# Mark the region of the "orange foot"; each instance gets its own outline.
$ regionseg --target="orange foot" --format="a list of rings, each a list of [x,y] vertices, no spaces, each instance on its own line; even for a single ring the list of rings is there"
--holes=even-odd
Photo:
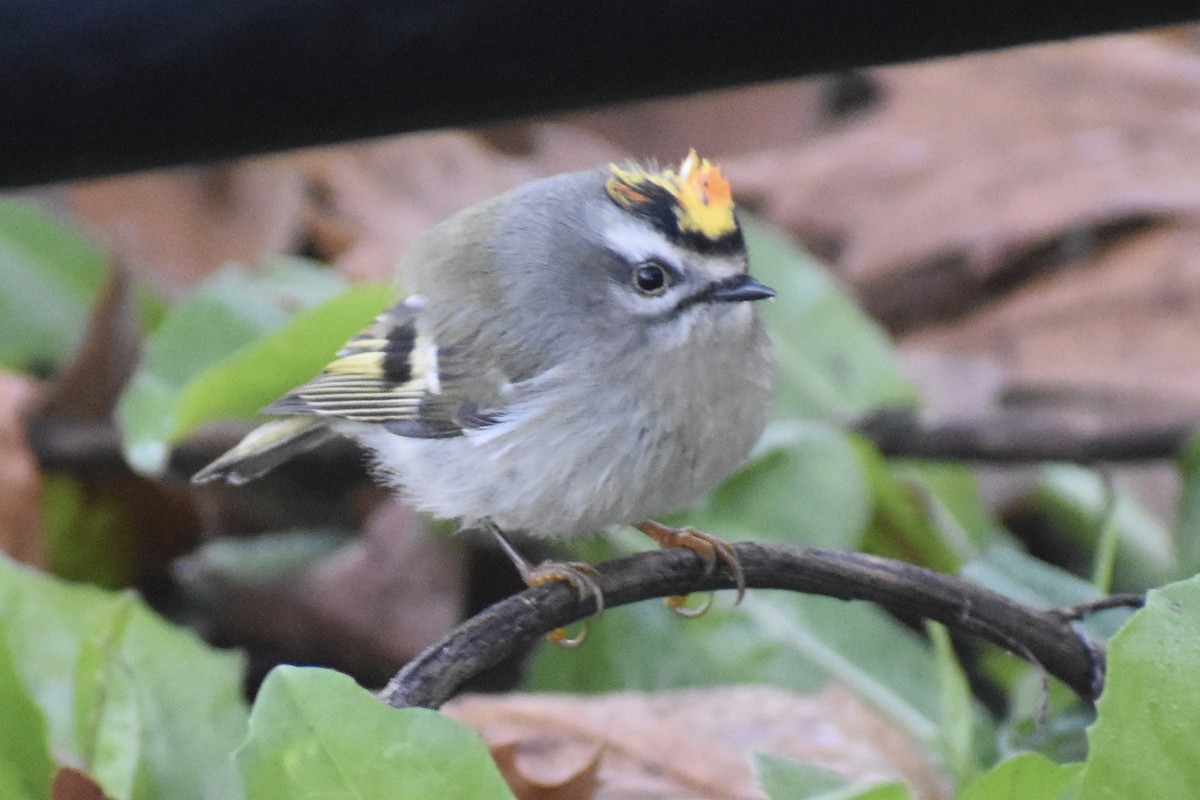
[[[674,528],[649,520],[634,526],[653,540],[661,547],[668,548],[684,547],[695,552],[705,564],[706,571],[712,573],[718,560],[726,564],[734,574],[737,593],[735,603],[740,604],[744,597],[746,587],[743,569],[733,548],[723,540],[692,528]],[[665,598],[664,602],[674,611],[681,616],[692,618],[702,615],[711,606],[712,598],[711,593],[701,606],[695,609],[683,608],[688,599],[686,595]]]
[[[594,597],[597,615],[604,611],[603,594],[598,582],[599,574],[591,565],[581,562],[546,561],[533,565],[519,553],[498,528],[490,526],[490,530],[518,571],[524,583],[531,587],[558,580],[564,581],[575,588],[581,601]],[[559,628],[547,634],[547,640],[564,647],[571,648],[579,646],[586,639],[586,627],[582,627],[577,636],[569,637],[565,628]]]

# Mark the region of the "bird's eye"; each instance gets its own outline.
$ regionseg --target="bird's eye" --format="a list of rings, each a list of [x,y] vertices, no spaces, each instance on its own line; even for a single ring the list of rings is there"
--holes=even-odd
[[[633,274],[633,281],[638,291],[646,295],[654,296],[664,293],[670,282],[670,276],[666,268],[658,262],[648,261],[638,265]]]

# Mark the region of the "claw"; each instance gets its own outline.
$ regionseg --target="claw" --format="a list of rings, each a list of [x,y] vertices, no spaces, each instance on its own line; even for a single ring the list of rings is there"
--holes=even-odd
[[[583,562],[562,562],[548,561],[525,569],[518,568],[526,585],[535,586],[555,580],[562,580],[573,586],[577,591],[580,601],[586,601],[590,595],[595,598],[597,615],[604,611],[603,595],[597,582],[598,574],[594,568]],[[587,638],[587,625],[582,623],[579,632],[574,636],[569,636],[566,627],[558,628],[546,634],[546,639],[553,644],[568,649],[578,648]]]
[[[582,561],[545,561],[535,566],[522,556],[496,525],[488,525],[487,530],[490,530],[516,568],[527,587],[538,587],[542,584],[554,581],[565,581],[573,586],[581,601],[586,601],[590,597],[594,597],[596,605],[596,615],[604,611],[604,591],[600,590],[600,574],[593,566]],[[569,639],[564,632],[558,634],[557,642],[566,646],[575,646],[583,642],[583,635]],[[559,631],[552,631],[551,635]]]
[[[648,520],[636,525],[637,529],[654,539],[660,546],[666,548],[682,547],[694,551],[705,564],[706,572],[711,573],[715,568],[718,560],[728,566],[733,574],[736,586],[735,604],[740,604],[744,598],[746,589],[744,572],[736,553],[730,544],[716,537],[691,528],[675,528]],[[685,617],[696,617],[706,612],[711,604],[711,595],[698,609],[683,609],[683,603],[686,599],[667,598],[667,604],[676,613]]]
[[[586,624],[582,623],[579,632],[573,637],[569,637],[566,627],[561,627],[553,630],[546,634],[546,639],[553,644],[568,649],[574,649],[581,645],[587,638],[587,629]]]
[[[701,616],[707,612],[712,605],[714,594],[709,591],[700,606],[693,608],[685,607],[691,595],[677,595],[664,598],[664,604],[669,608],[677,615],[684,618],[691,619]]]
[[[591,565],[581,562],[544,561],[534,567],[525,562],[516,566],[527,586],[533,587],[557,580],[565,581],[576,589],[580,601],[585,601],[590,597],[595,599],[596,607],[595,614],[601,614],[604,609],[603,594],[598,582],[599,574]]]

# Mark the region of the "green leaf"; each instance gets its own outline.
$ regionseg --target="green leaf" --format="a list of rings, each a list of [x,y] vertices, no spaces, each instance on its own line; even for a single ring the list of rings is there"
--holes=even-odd
[[[1179,504],[1179,521],[1177,527],[1178,557],[1180,574],[1189,575],[1200,572],[1200,436],[1193,436],[1187,443],[1179,458],[1179,466],[1182,483],[1182,489]]]
[[[1096,723],[1089,729],[1089,756],[1084,771],[1081,800],[1151,800],[1193,799],[1200,784],[1200,692],[1196,692],[1196,677],[1200,672],[1200,576],[1149,592],[1146,605],[1111,639],[1106,686],[1098,702]]]
[[[83,642],[76,669],[74,706],[77,752],[82,753],[84,766],[110,798],[132,798],[141,763],[141,742],[145,735],[134,682],[127,667],[114,656],[126,631],[134,609],[133,595],[125,594],[112,606],[109,618]]]
[[[805,669],[802,665],[809,664],[854,693],[915,736],[930,744],[936,741],[941,692],[932,653],[919,638],[893,621],[873,606],[807,595],[785,595],[767,600],[749,596],[742,605],[765,639],[788,651],[801,660],[792,669]]]
[[[169,796],[172,788],[165,785],[160,792],[154,792],[146,783],[146,764],[143,757],[143,742],[156,735],[155,731],[146,729],[138,698],[137,688],[132,671],[118,667],[103,670],[105,683],[103,696],[93,714],[96,727],[93,749],[88,756],[88,770],[109,797],[119,800],[136,797]]]
[[[0,199],[0,365],[21,370],[43,371],[65,360],[75,347],[88,314],[91,299],[102,284],[106,267],[103,255],[77,232],[59,223],[33,206],[16,200]]]
[[[865,551],[922,565],[943,572],[954,573],[964,561],[975,554],[975,547],[931,488],[924,483],[920,475],[907,468],[899,470],[882,457],[873,444],[856,437],[855,441],[870,487],[872,519],[860,547]]]
[[[228,755],[245,734],[247,712],[241,697],[242,664],[238,656],[214,651],[188,633],[165,623],[136,599],[87,586],[69,584],[0,559],[0,618],[19,676],[46,717],[52,751],[70,755],[69,761],[86,764],[91,759],[111,770],[108,777],[128,785],[130,751],[137,750],[133,784],[136,800],[222,800],[239,797],[238,780]],[[92,753],[81,752],[80,744],[92,743]]]
[[[382,310],[392,298],[393,290],[387,286],[362,284],[353,286],[315,307],[297,314],[276,332],[240,350],[196,375],[184,386],[177,400],[177,418],[170,437],[175,442],[207,420],[229,417],[252,417],[262,407],[319,372],[345,343]]]
[[[49,472],[42,475],[39,503],[46,532],[49,568],[55,575],[73,581],[90,583],[109,588],[129,586],[135,578],[138,564],[137,535],[128,487],[114,482],[107,483],[83,480],[73,475]]]
[[[890,460],[889,464],[894,478],[902,485],[913,487],[923,495],[933,523],[960,557],[973,557],[986,547],[998,542],[1010,541],[1011,536],[996,520],[983,501],[974,470],[961,464],[928,461]]]
[[[588,618],[586,642],[573,652],[560,647],[543,646],[538,649],[527,668],[524,688],[531,691],[602,692],[629,690],[654,690],[738,682],[742,676],[769,674],[785,681],[789,677],[804,690],[812,691],[820,686],[822,676],[797,670],[788,672],[787,656],[771,643],[764,642],[753,625],[720,602],[706,614],[687,623],[688,630],[682,630],[678,619],[657,603],[641,603],[609,610],[597,618]]]
[[[84,641],[94,631],[101,630],[120,597],[89,586],[75,586],[53,579],[0,557],[0,618],[20,677],[46,716],[52,749],[57,752],[76,753],[76,761],[82,761],[76,749],[76,732],[74,698],[76,671]]]
[[[45,717],[25,688],[18,673],[5,631],[5,619],[0,615],[0,719],[4,719],[0,727],[0,797],[16,800],[43,800],[49,797],[55,765],[49,749]]]
[[[911,796],[907,787],[899,783],[880,784],[866,787],[851,786],[837,773],[818,766],[765,754],[755,754],[754,765],[759,782],[770,800],[908,800]]]
[[[27,794],[27,788],[22,783],[24,776],[18,772],[18,766],[0,760],[0,797],[9,798],[16,800],[42,800],[49,795],[33,795]]]
[[[933,622],[926,622],[926,628],[933,644],[940,688],[940,720],[937,750],[941,756],[942,763],[956,785],[960,785],[977,773],[978,769],[975,759],[975,731],[977,718],[968,681],[955,653],[950,637],[945,627]]]
[[[763,753],[755,753],[753,764],[758,782],[770,800],[805,800],[846,785],[846,780],[839,774],[831,770],[815,765]]]
[[[390,709],[348,677],[329,670],[280,666],[271,672],[263,684],[252,712],[248,738],[235,756],[245,784],[247,800],[303,799],[360,800],[403,798],[513,798],[481,738],[472,730],[428,709]]]
[[[980,559],[964,566],[961,576],[1034,608],[1044,609],[1090,601],[1098,598],[1102,595],[1093,585],[1073,574],[1033,557],[1013,547],[1001,545],[988,549]]]
[[[281,261],[259,274],[231,265],[211,277],[193,297],[171,308],[166,318],[147,342],[146,354],[117,406],[126,460],[138,471],[155,476],[165,469],[170,446],[206,420],[227,416],[246,416],[316,373],[342,345],[382,308],[389,290],[375,286],[355,287],[334,298],[346,285],[335,273],[298,262]]]
[[[659,604],[644,603],[607,611],[601,617],[588,620],[588,640],[577,651],[545,646],[536,653],[529,668],[526,688],[536,691],[572,691],[653,690],[720,683],[765,683],[802,692],[811,692],[833,679],[927,743],[936,742],[940,690],[933,656],[921,640],[872,606],[813,596],[751,592],[741,606],[733,609],[720,603],[727,594],[719,594],[715,605],[703,616],[683,624]]]
[[[1107,506],[1106,489],[1102,477],[1093,471],[1071,465],[1052,465],[1041,468],[1038,489],[1031,501],[1031,510],[1044,515],[1069,540],[1089,554],[1095,549],[1106,523],[1102,518]],[[1112,521],[1117,538],[1115,583],[1123,590],[1138,591],[1165,583],[1178,576],[1173,538],[1163,525],[1118,488]]]
[[[911,800],[912,795],[906,786],[898,782],[877,785],[847,793],[839,794],[829,793],[814,800]]]
[[[998,749],[1007,756],[1033,750],[1058,763],[1082,762],[1087,756],[1086,728],[1095,721],[1094,709],[1087,706],[1068,688],[1056,681],[1045,682],[1045,674],[1034,667],[1009,656],[1007,662],[1011,672],[1019,676],[1008,693],[1009,711],[998,730]],[[1000,670],[993,669],[988,673],[993,675]]]
[[[870,499],[857,452],[846,435],[827,424],[814,421],[787,421],[771,424],[749,462],[714,491],[703,505],[672,520],[678,524],[691,525],[718,536],[733,539],[749,537],[801,542],[815,547],[854,548],[861,539],[870,515]]]
[[[1059,682],[1044,683],[1044,671],[1012,656],[990,648],[983,651],[977,667],[999,685],[1008,689],[1008,713],[999,730],[1001,750],[1007,754],[1034,749],[1058,762],[1082,760],[1086,754],[1085,727],[1095,719],[1092,711],[1072,692]],[[1043,609],[1065,606],[1096,599],[1100,594],[1091,584],[1066,571],[1037,559],[1013,547],[1000,545],[988,549],[980,560],[967,564],[961,572],[961,577],[1034,608]],[[1099,642],[1107,639],[1132,612],[1124,609],[1114,609],[1095,614],[1078,624]]]
[[[778,297],[762,305],[761,311],[774,342],[779,362],[776,396],[777,414],[783,418],[806,417],[843,418],[847,415],[884,407],[911,406],[918,401],[914,390],[896,367],[890,342],[880,326],[858,307],[850,294],[809,254],[798,247],[785,234],[759,221],[742,219],[752,270],[756,277],[776,289]]]
[[[1039,753],[1025,753],[1003,762],[984,775],[957,796],[958,800],[1060,800],[1078,775],[1083,766],[1079,764],[1059,765]]]

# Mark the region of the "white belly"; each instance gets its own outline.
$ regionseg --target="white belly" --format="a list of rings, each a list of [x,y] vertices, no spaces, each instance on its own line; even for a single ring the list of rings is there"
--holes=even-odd
[[[765,427],[771,404],[774,360],[764,333],[750,321],[750,308],[739,308],[723,317],[725,327],[702,348],[677,348],[666,342],[652,357],[653,369],[634,380],[608,385],[563,377],[567,370],[549,372],[516,389],[518,398],[504,422],[454,438],[420,439],[397,436],[380,427],[339,421],[333,427],[374,451],[376,472],[422,511],[469,526],[488,518],[503,530],[545,537],[567,537],[596,533],[609,526],[635,523],[685,508],[713,488],[742,463]],[[587,364],[588,374],[614,375],[621,364]]]
[[[766,409],[724,408],[711,402],[702,414],[684,414],[682,424],[666,425],[660,415],[649,413],[639,399],[589,398],[557,404],[556,408],[529,409],[511,421],[457,438],[419,439],[397,436],[377,426],[341,423],[336,428],[373,450],[377,473],[418,508],[439,518],[460,520],[466,526],[488,518],[502,529],[546,537],[569,537],[598,532],[611,525],[630,524],[685,508],[711,489],[742,462],[762,430]],[[762,418],[731,426],[732,416],[740,413]]]

